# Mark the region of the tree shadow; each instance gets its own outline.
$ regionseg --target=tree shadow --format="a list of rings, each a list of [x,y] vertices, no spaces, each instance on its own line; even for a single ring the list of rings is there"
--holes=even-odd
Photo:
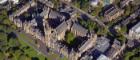
[[[48,19],[49,26],[53,28],[56,28],[61,22],[59,17],[55,18],[57,19]]]
[[[65,41],[61,41],[61,43],[67,46],[68,46],[68,50],[71,51],[73,48],[74,51],[78,51],[79,46],[81,46],[84,42],[85,44],[85,42],[87,39],[87,37],[85,37],[77,36],[74,40],[69,43],[71,44],[69,44]]]
[[[13,32],[12,32],[8,34],[7,37],[8,42],[10,38],[12,38],[16,39],[17,37],[17,35]]]
[[[32,57],[31,60],[38,60],[40,59],[36,57]]]

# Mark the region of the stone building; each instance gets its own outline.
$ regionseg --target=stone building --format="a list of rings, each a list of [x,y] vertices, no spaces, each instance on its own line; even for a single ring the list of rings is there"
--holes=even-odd
[[[114,6],[110,6],[109,9],[105,10],[104,14],[103,14],[106,20],[108,21],[112,21],[112,20],[117,18],[123,14],[124,12],[124,10],[120,9],[116,6],[112,5]]]
[[[64,38],[66,30],[67,30],[69,25],[64,21],[59,25],[59,26],[55,28],[56,36],[57,34],[57,39],[60,40]]]
[[[77,23],[74,23],[71,28],[71,31],[77,36],[83,36],[81,37],[87,36],[88,30],[83,27]]]

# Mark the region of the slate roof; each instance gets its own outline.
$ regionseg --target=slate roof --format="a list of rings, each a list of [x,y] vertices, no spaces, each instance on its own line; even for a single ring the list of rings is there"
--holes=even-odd
[[[54,19],[59,18],[57,17],[61,17],[63,16],[59,13],[55,11],[51,10],[49,14],[49,18]]]
[[[73,30],[75,30],[83,35],[86,35],[88,31],[88,30],[83,27],[77,23],[74,23],[72,27]]]
[[[61,34],[63,31],[67,30],[68,25],[67,24],[64,20],[58,27],[55,28],[57,29],[55,29],[57,33],[57,34]]]
[[[104,16],[108,15],[111,16],[112,16],[120,10],[116,7],[114,6],[112,6],[107,10],[105,11]]]
[[[112,47],[106,54],[108,57],[113,57],[113,56],[116,52],[117,50],[116,49]]]

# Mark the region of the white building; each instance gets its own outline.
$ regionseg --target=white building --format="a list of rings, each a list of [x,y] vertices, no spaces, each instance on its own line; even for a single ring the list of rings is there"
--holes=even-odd
[[[140,22],[137,24],[129,30],[129,36],[133,39],[140,39]]]

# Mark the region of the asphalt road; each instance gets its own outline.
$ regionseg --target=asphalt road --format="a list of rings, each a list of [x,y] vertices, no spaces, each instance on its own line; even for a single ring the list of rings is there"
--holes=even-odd
[[[38,40],[38,44],[41,46],[37,47],[38,46],[32,43],[28,40],[25,39],[25,38],[20,37],[20,35],[20,34],[24,34],[25,35],[29,38],[33,40],[36,38],[34,38],[28,34],[24,33],[26,32],[20,31],[21,32],[16,31],[14,32],[18,35],[17,36],[21,38],[19,39],[21,40],[28,44],[30,46],[37,51],[41,53],[45,56],[49,56],[47,47],[46,46],[41,40]]]
[[[93,21],[98,23],[100,25],[104,27],[106,27],[104,23],[94,16],[92,16],[86,12],[80,9],[69,3],[61,1],[63,3],[69,6],[70,6],[79,12],[86,15],[88,17]]]

